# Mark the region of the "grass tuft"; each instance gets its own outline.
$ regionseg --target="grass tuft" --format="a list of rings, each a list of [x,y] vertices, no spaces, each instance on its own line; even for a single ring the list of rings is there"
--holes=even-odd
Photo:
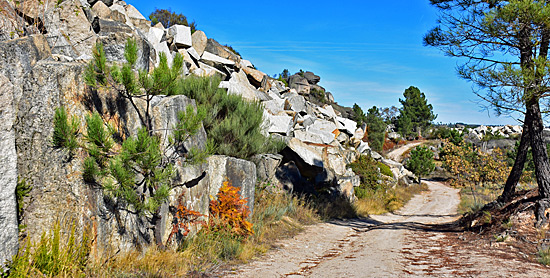
[[[89,261],[90,245],[89,231],[84,231],[80,234],[77,234],[76,222],[73,222],[69,228],[63,230],[59,222],[55,222],[49,232],[44,232],[38,242],[33,242],[29,240],[23,245],[8,267],[9,271],[7,277],[86,277],[87,265]]]
[[[539,249],[538,254],[538,259],[539,263],[546,265],[550,265],[550,247],[545,247],[547,248],[543,248]]]

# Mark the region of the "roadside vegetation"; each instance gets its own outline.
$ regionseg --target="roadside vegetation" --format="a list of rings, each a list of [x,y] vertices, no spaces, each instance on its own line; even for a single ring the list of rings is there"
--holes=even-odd
[[[354,205],[358,215],[365,216],[372,214],[380,214],[395,211],[399,209],[415,195],[428,188],[425,184],[402,185],[393,180],[393,175],[388,166],[376,161],[370,156],[363,155],[355,162],[349,165],[355,173],[360,176],[361,181],[361,185],[355,188],[355,193],[357,200]]]
[[[202,227],[195,235],[185,236],[177,249],[165,249],[155,246],[147,247],[145,252],[135,251],[129,253],[101,254],[91,255],[91,242],[88,230],[77,229],[74,222],[66,223],[56,223],[51,231],[43,234],[39,242],[26,241],[10,266],[6,277],[88,277],[92,276],[105,277],[182,277],[195,274],[213,272],[222,265],[246,262],[268,250],[276,240],[294,235],[303,230],[303,226],[319,222],[323,217],[311,202],[276,188],[269,184],[258,185],[256,190],[254,215],[247,216],[246,201],[239,196],[237,188],[225,183],[217,197],[210,205],[211,216],[208,221],[190,221],[188,226],[198,225]],[[182,219],[196,214],[188,209]],[[69,234],[61,233],[68,229]]]

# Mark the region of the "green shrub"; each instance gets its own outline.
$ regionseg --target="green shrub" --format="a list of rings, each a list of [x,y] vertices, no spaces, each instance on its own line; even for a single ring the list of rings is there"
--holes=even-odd
[[[178,52],[174,57],[171,68],[168,65],[166,54],[162,53],[159,54],[159,65],[150,72],[143,70],[137,70],[136,65],[138,50],[136,39],[128,39],[125,45],[125,50],[124,54],[126,61],[122,66],[115,64],[109,67],[106,63],[106,58],[104,49],[102,43],[97,43],[93,50],[93,58],[89,63],[84,73],[84,79],[87,85],[93,88],[106,87],[118,92],[119,96],[128,100],[138,115],[142,125],[146,127],[148,131],[151,131],[152,117],[150,113],[150,108],[152,97],[156,95],[173,95],[177,93],[183,72],[183,57]],[[146,104],[145,111],[138,109],[134,98],[140,98],[145,100]]]
[[[349,165],[355,174],[359,175],[361,182],[361,187],[364,189],[359,189],[359,191],[366,189],[378,189],[382,186],[379,182],[380,179],[379,168],[377,161],[373,159],[370,155],[362,155],[353,163]],[[356,197],[360,198],[359,196]]]
[[[541,264],[546,265],[550,265],[550,247],[545,247],[547,248],[540,248],[538,252],[538,260]]]
[[[419,182],[420,184],[421,176],[425,176],[429,174],[434,170],[435,166],[433,159],[433,152],[426,147],[422,146],[418,146],[410,152],[410,157],[406,165],[407,169],[408,169],[418,176]]]
[[[287,80],[285,79],[280,75],[279,76],[277,80],[283,82],[286,87],[289,87]]]
[[[248,158],[256,154],[269,152],[274,153],[279,152],[285,145],[284,143],[263,135],[261,131],[263,112],[263,108],[259,102],[248,102],[238,95],[228,94],[226,90],[218,87],[221,80],[216,77],[193,77],[191,76],[184,79],[180,85],[180,92],[185,95],[196,100],[199,107],[206,109],[206,116],[203,122],[209,139],[214,143],[214,151],[219,154],[243,158]]]
[[[83,171],[83,178],[85,182],[95,182],[96,180],[96,176],[100,175],[100,171],[99,169],[95,159],[93,157],[89,156],[84,160]]]
[[[315,89],[317,88],[312,88],[310,94],[316,98],[320,103],[324,104],[328,103],[327,99],[326,98],[325,92],[324,92],[321,90]]]
[[[378,152],[381,152],[383,148],[385,138],[386,124],[379,110],[375,105],[368,110],[366,117],[367,130],[369,143],[372,149]]]
[[[362,109],[359,105],[355,103],[353,106],[354,117],[353,121],[354,119],[357,123],[359,127],[360,126],[367,121],[366,115],[365,114]]]
[[[160,139],[155,136],[149,135],[146,129],[142,128],[138,132],[137,136],[126,139],[123,143],[120,152],[109,161],[109,173],[116,183],[104,183],[104,189],[113,196],[118,198],[122,197],[125,202],[132,205],[139,212],[146,211],[155,212],[162,203],[168,198],[170,187],[170,178],[172,174],[172,169],[170,164],[166,165],[162,160],[162,154],[160,148]],[[148,197],[140,196],[139,192],[147,192]]]
[[[14,257],[13,261],[9,266],[10,271],[8,277],[55,277],[59,276],[64,277],[74,277],[76,276],[85,277],[85,269],[88,262],[91,241],[86,230],[77,236],[76,225],[75,221],[70,228],[70,233],[62,233],[60,223],[55,223],[52,229],[47,233],[43,233],[39,242],[33,244],[29,239],[26,244],[19,249],[18,254]]]
[[[462,144],[464,136],[464,132],[461,132],[455,129],[453,129],[446,127],[439,127],[432,133],[432,137],[434,138],[445,139],[449,140],[452,144],[458,145]]]
[[[389,177],[393,177],[393,173],[390,168],[390,167],[381,162],[378,162],[378,166],[380,170],[380,173],[384,175]]]
[[[24,198],[28,196],[32,188],[31,187],[26,181],[25,179],[18,179],[18,181],[16,187],[16,195],[17,209],[18,221],[20,222],[22,218],[24,209]]]
[[[506,137],[502,134],[501,134],[499,130],[496,130],[494,133],[490,127],[489,128],[482,138],[481,140],[484,141],[497,140],[501,139],[505,139],[508,137]]]
[[[183,67],[183,57],[178,54],[174,57],[171,68],[168,64],[166,55],[161,52],[159,65],[150,72],[136,69],[138,49],[136,39],[127,39],[124,54],[126,62],[121,65],[115,64],[111,66],[107,65],[103,46],[99,42],[93,49],[93,57],[85,71],[84,78],[87,84],[94,88],[104,86],[118,93],[120,97],[127,99],[138,115],[143,127],[136,136],[128,138],[121,143],[121,148],[114,148],[114,128],[105,124],[97,112],[86,118],[87,128],[87,149],[89,156],[84,162],[83,177],[86,182],[98,182],[108,194],[115,198],[118,204],[131,205],[139,212],[147,211],[154,213],[167,198],[170,190],[171,159],[165,159],[165,154],[161,152],[160,138],[153,135],[152,125],[151,102],[154,95],[176,95],[182,87]],[[173,137],[169,139],[170,144],[179,151],[175,153],[190,163],[191,159],[202,160],[209,154],[199,150],[184,150],[186,154],[181,154],[178,147],[190,136],[196,134],[206,116],[206,110],[200,107],[195,112],[192,107],[187,107],[186,111],[180,112],[177,123],[173,128]],[[146,103],[145,109],[139,109],[135,102],[136,98],[144,99]]]
[[[114,144],[112,137],[114,130],[110,125],[106,127],[99,113],[95,112],[91,115],[86,117],[87,134],[84,137],[87,142],[86,147],[89,154],[101,168],[105,168],[107,164],[108,159]]]
[[[78,131],[80,123],[77,117],[71,117],[70,123],[66,111],[64,107],[60,107],[55,110],[54,121],[54,128],[52,142],[55,147],[61,148],[65,148],[69,149],[71,153],[78,147],[78,143],[77,139]]]

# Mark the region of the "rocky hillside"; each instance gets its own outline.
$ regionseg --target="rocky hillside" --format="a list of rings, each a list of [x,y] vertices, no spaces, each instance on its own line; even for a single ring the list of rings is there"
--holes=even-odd
[[[75,220],[79,227],[91,227],[94,252],[125,250],[146,246],[152,243],[165,244],[171,232],[175,206],[180,196],[191,209],[207,215],[210,196],[215,196],[225,179],[241,189],[241,194],[248,199],[248,206],[253,210],[255,185],[258,179],[292,191],[305,192],[328,192],[330,196],[354,199],[354,187],[359,185],[359,177],[346,166],[362,154],[368,153],[392,167],[395,180],[409,183],[414,177],[401,165],[372,152],[364,139],[365,127],[360,127],[353,121],[351,109],[337,105],[332,95],[319,86],[320,77],[308,72],[291,76],[288,81],[289,87],[256,69],[252,64],[200,31],[191,34],[190,27],[176,25],[166,29],[159,24],[154,26],[134,7],[122,1],[102,0],[26,1],[20,2],[0,0],[0,141],[0,262],[9,259],[18,249],[19,227],[25,226],[23,234],[35,240],[56,221]],[[141,126],[138,113],[133,110],[128,100],[119,98],[114,90],[93,90],[85,85],[83,73],[93,54],[92,50],[97,42],[102,43],[109,63],[123,62],[125,44],[128,38],[136,38],[138,49],[137,66],[147,72],[159,64],[159,53],[167,54],[169,65],[177,52],[184,57],[185,75],[216,76],[222,79],[220,87],[251,101],[260,101],[264,108],[264,133],[284,140],[288,146],[278,154],[258,154],[249,161],[225,156],[214,155],[201,165],[185,166],[183,157],[175,161],[170,197],[161,207],[158,217],[116,207],[105,195],[100,186],[84,182],[82,175],[84,151],[80,150],[73,154],[52,145],[53,121],[55,108],[62,106],[71,114],[81,119],[93,112],[99,112],[103,119],[123,131],[124,136],[133,136]],[[166,142],[179,111],[184,111],[188,105],[195,105],[195,101],[182,95],[170,96],[155,96],[151,103],[154,131]],[[30,193],[20,201],[24,204],[22,214],[18,214],[15,192],[17,185],[25,183],[31,187]],[[208,134],[202,129],[186,141],[187,145],[203,148]],[[137,101],[137,109],[144,109],[145,103]]]

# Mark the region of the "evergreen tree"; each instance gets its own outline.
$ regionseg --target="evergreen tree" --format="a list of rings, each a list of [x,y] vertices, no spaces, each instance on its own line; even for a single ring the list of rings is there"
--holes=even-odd
[[[399,110],[400,114],[397,119],[397,129],[404,137],[416,137],[417,134],[421,136],[421,132],[430,126],[432,121],[437,117],[433,112],[433,108],[431,104],[428,104],[426,97],[417,87],[411,86],[405,90],[404,95],[405,99],[399,99],[399,100],[403,107]]]
[[[165,28],[169,28],[170,26],[177,25],[182,25],[187,26],[191,28],[191,32],[193,33],[197,30],[196,28],[197,26],[194,20],[189,24],[187,17],[179,12],[179,14],[171,11],[171,9],[155,9],[149,16],[152,26],[153,26],[160,22]]]
[[[421,183],[421,176],[425,176],[431,173],[435,169],[435,165],[433,159],[433,153],[426,147],[422,146],[418,146],[410,152],[410,157],[406,165],[408,169],[418,176],[418,182]]]
[[[366,116],[365,114],[359,105],[355,103],[353,106],[354,118],[354,119],[357,123],[359,127],[360,126],[364,123],[366,122]]]
[[[384,120],[387,124],[395,124],[399,111],[397,107],[393,106],[389,107],[388,107],[381,109],[381,113]]]
[[[380,111],[375,105],[369,109],[366,116],[366,120],[368,136],[369,143],[372,149],[378,152],[382,151],[385,137],[386,124],[383,119],[381,115]]]

